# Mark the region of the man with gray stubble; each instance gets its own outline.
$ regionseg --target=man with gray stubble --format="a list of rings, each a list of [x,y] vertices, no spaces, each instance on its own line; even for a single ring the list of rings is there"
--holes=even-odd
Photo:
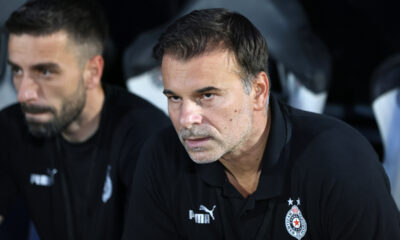
[[[257,29],[242,15],[223,9],[206,9],[191,12],[176,21],[161,36],[154,50],[155,56],[162,61],[162,74],[165,94],[168,99],[168,109],[173,125],[147,143],[140,157],[132,188],[132,195],[123,239],[319,239],[400,239],[400,220],[398,212],[390,193],[388,181],[376,154],[366,139],[346,124],[336,119],[295,109],[283,104],[272,93],[267,68],[267,44]]]

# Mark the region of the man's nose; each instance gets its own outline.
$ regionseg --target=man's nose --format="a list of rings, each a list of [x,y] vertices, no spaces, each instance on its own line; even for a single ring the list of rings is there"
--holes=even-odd
[[[182,127],[189,128],[193,125],[197,124],[201,124],[202,120],[202,118],[201,107],[196,104],[196,103],[190,101],[182,103],[182,106],[180,118],[180,123]]]
[[[33,79],[32,79],[28,77],[22,77],[19,82],[19,84],[15,83],[18,94],[18,101],[21,102],[28,102],[32,101],[37,100],[38,96],[38,86]]]

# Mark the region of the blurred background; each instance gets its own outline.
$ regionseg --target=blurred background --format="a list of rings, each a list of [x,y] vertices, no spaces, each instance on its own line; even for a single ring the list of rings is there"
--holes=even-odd
[[[104,54],[106,67],[103,79],[104,83],[116,84],[147,99],[166,112],[166,100],[162,93],[162,86],[159,65],[151,56],[151,50],[159,35],[168,24],[179,16],[198,8],[224,7],[241,13],[250,19],[259,29],[267,40],[270,51],[270,67],[269,72],[272,83],[272,91],[289,104],[295,107],[336,117],[346,122],[360,131],[371,143],[377,152],[387,172],[392,185],[392,191],[399,207],[400,201],[400,70],[400,2],[395,0],[249,0],[149,0],[143,1],[121,0],[97,0],[103,5],[110,24],[110,37]],[[12,11],[22,4],[26,0],[0,0],[0,109],[16,101],[16,92],[12,85],[12,77],[7,64],[7,33],[4,27],[4,23]],[[28,214],[21,199],[16,205],[13,213],[0,228],[0,239],[38,239],[29,221]]]

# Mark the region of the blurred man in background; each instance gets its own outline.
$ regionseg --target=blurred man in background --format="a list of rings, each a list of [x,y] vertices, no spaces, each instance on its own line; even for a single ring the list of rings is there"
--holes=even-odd
[[[116,239],[121,238],[125,203],[130,195],[130,185],[137,158],[143,142],[151,133],[168,122],[164,114],[144,100],[125,91],[101,84],[104,61],[102,55],[108,30],[106,22],[101,10],[94,4],[89,1],[59,0],[34,0],[28,2],[14,12],[5,24],[10,33],[8,61],[13,73],[13,79],[18,95],[18,104],[13,105],[0,112],[0,172],[0,215],[2,221],[18,193],[22,195],[41,239]]]

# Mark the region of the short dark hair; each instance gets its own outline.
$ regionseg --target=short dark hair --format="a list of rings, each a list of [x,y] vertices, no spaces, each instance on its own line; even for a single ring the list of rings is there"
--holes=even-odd
[[[48,35],[59,31],[64,30],[75,42],[80,44],[87,43],[95,46],[95,54],[102,54],[108,33],[108,24],[102,8],[92,0],[30,0],[23,5],[18,9],[12,13],[6,24],[8,31],[12,34],[20,35],[21,34],[28,34],[36,36]]]
[[[241,75],[245,89],[248,93],[253,79],[260,71],[268,72],[268,49],[266,41],[256,27],[245,17],[237,13],[221,8],[196,10],[182,17],[169,26],[165,32],[160,37],[158,42],[153,50],[153,55],[157,60],[161,60],[164,54],[171,54],[179,59],[186,60],[220,48],[225,48],[233,53],[238,65],[241,69]]]

